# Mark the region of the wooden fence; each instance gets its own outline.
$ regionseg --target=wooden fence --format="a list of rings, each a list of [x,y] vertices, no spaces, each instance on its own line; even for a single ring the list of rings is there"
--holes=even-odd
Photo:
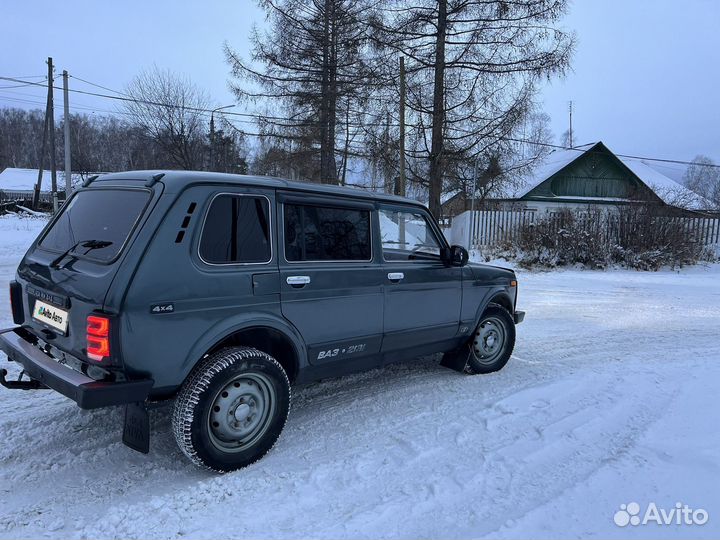
[[[33,198],[33,192],[29,191],[4,191],[0,190],[0,203],[14,202],[29,205]],[[51,193],[46,191],[39,193],[39,202],[50,204],[53,202]],[[64,191],[58,191],[58,197],[61,202],[65,200],[65,195]]]
[[[534,223],[540,220],[551,220],[558,229],[562,228],[565,214],[553,212],[541,212],[526,210],[486,210],[474,212],[474,220],[468,211],[464,224],[469,221],[471,244],[475,247],[497,246],[514,240],[523,226]],[[720,218],[698,217],[669,217],[652,217],[658,227],[679,228],[684,228],[695,241],[705,246],[720,246]],[[588,227],[596,228],[600,227],[605,235],[609,238],[617,238],[628,231],[627,224],[622,223],[618,215],[611,213],[602,214],[599,220],[596,215],[588,220]]]

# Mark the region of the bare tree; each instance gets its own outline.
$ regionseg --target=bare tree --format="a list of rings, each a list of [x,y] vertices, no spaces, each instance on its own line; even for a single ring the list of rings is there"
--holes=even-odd
[[[575,134],[571,134],[570,130],[565,130],[560,137],[560,141],[559,143],[561,147],[567,148],[571,148],[574,146],[576,146],[572,138],[577,136]]]
[[[408,106],[414,127],[409,139],[416,144],[410,147],[409,157],[420,158],[426,163],[430,210],[436,215],[440,215],[440,197],[444,187],[443,183],[453,162],[475,161],[500,142],[515,135],[534,108],[533,99],[539,80],[561,73],[568,67],[575,36],[557,26],[566,9],[566,0],[471,1],[463,0],[394,0],[386,18],[373,20],[374,37],[382,48],[389,53],[405,55],[408,60]]]
[[[41,152],[40,144],[44,123],[44,111],[38,110],[25,111],[17,108],[1,108],[0,113],[0,170],[9,167],[34,168],[38,166]]]
[[[80,114],[71,116],[70,126],[72,170],[84,177],[94,173],[147,168],[161,168],[166,166],[164,155],[154,144],[150,144],[140,128],[123,119],[112,116],[102,116]],[[64,164],[64,155],[62,151],[64,136],[63,126],[65,118],[58,127],[58,163]]]
[[[208,107],[209,100],[206,94],[186,78],[157,67],[143,71],[128,85],[126,92],[134,101],[126,102],[125,108],[133,122],[142,129],[143,133],[159,147],[166,155],[170,165],[184,169],[198,169],[203,167],[203,154],[205,146],[207,117],[205,111]]]
[[[683,181],[687,187],[712,203],[716,209],[720,208],[720,169],[711,158],[703,155],[698,155],[693,160],[686,170]]]
[[[85,176],[96,173],[133,169],[149,169],[178,167],[177,163],[164,148],[149,137],[145,128],[124,117],[109,115],[71,114],[70,131],[73,172]],[[28,111],[12,108],[0,108],[0,170],[9,167],[34,168],[38,167],[43,125],[43,112],[39,110]],[[216,169],[224,172],[247,173],[247,145],[243,134],[222,119],[215,137]],[[60,168],[64,167],[64,117],[56,128],[56,158]],[[192,141],[200,157],[209,147],[206,135],[200,130]],[[198,160],[194,167],[200,167],[203,163]]]

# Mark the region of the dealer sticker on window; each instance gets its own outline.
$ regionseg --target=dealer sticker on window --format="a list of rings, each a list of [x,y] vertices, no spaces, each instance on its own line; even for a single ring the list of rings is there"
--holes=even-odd
[[[68,312],[55,307],[36,299],[33,312],[33,318],[42,322],[65,333],[67,332],[68,322]]]

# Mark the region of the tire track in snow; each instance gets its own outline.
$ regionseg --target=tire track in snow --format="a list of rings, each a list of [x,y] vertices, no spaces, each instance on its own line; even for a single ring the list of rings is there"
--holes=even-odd
[[[0,392],[3,413],[0,417],[0,538],[34,538],[42,536],[124,538],[215,537],[461,537],[489,535],[541,507],[635,452],[636,441],[651,425],[658,424],[682,384],[684,374],[720,357],[716,332],[720,324],[720,308],[710,300],[718,296],[717,270],[707,276],[693,269],[686,274],[621,272],[567,272],[521,275],[521,307],[529,313],[518,334],[517,355],[502,372],[484,377],[465,377],[437,366],[437,359],[426,359],[311,385],[296,391],[289,423],[278,445],[265,459],[242,471],[217,478],[195,469],[183,457],[171,438],[168,409],[151,411],[152,446],[150,456],[138,455],[120,443],[121,410],[83,412],[63,398],[49,393]],[[0,256],[0,277],[9,280],[22,251],[10,246]],[[667,354],[678,349],[678,334],[683,335],[682,355]],[[0,308],[7,324],[7,298],[0,299]]]

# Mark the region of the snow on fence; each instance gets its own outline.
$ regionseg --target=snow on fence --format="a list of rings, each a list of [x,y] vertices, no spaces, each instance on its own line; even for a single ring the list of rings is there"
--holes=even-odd
[[[0,202],[5,203],[11,201],[30,201],[33,197],[33,191],[16,191],[0,190]],[[39,201],[52,204],[52,194],[46,191],[44,192],[40,192],[39,197]],[[58,194],[64,199],[64,193],[59,191]]]
[[[474,212],[475,216],[471,220],[471,212],[467,211],[454,218],[451,229],[447,235],[451,243],[474,247],[483,247],[496,246],[515,240],[520,230],[526,225],[534,223],[542,219],[554,221],[558,229],[562,228],[564,216],[561,212],[538,213],[534,210],[485,210]],[[694,217],[656,217],[652,218],[659,227],[674,227],[685,228],[697,242],[705,246],[720,246],[720,218]],[[617,214],[605,213],[599,222],[595,217],[588,219],[587,226],[602,229],[607,238],[617,238],[632,231]]]

